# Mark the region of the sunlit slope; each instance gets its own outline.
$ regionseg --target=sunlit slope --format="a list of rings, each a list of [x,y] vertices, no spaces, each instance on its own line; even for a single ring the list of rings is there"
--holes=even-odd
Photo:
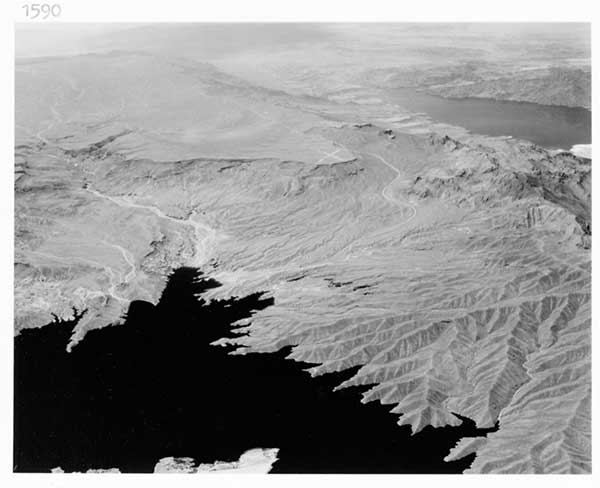
[[[53,314],[68,318],[71,306],[88,311],[79,325],[78,341],[88,329],[118,321],[132,299],[156,301],[170,268],[185,265],[199,266],[224,285],[209,292],[215,298],[265,290],[276,302],[239,326],[238,353],[268,351],[294,344],[291,358],[314,363],[313,375],[361,365],[356,375],[340,386],[371,385],[364,401],[380,401],[416,432],[427,426],[458,425],[456,413],[474,419],[480,427],[501,426],[486,438],[462,440],[448,460],[477,451],[472,472],[590,472],[590,162],[565,154],[552,156],[533,144],[468,135],[456,128],[448,138],[439,126],[383,105],[303,98],[254,87],[205,65],[166,62],[154,57],[118,53],[18,65],[17,119],[16,246],[16,314],[18,327],[43,326]]]
[[[245,250],[256,259],[242,271],[216,274],[238,294],[245,283],[274,292],[275,306],[260,312],[248,327],[241,327],[239,342],[253,350],[274,350],[288,344],[296,345],[292,358],[321,364],[312,370],[316,374],[362,365],[356,376],[342,385],[373,384],[364,401],[380,400],[417,432],[427,425],[460,424],[453,412],[472,418],[483,428],[500,421],[500,431],[491,435],[473,467],[474,471],[576,472],[589,470],[589,424],[590,264],[585,225],[577,222],[589,214],[589,190],[585,183],[589,169],[574,159],[549,158],[532,152],[518,159],[512,145],[496,151],[470,147],[438,154],[421,141],[424,172],[416,177],[410,160],[406,171],[412,181],[396,181],[393,173],[374,157],[365,154],[359,161],[363,176],[387,171],[389,183],[372,196],[382,216],[390,208],[395,214],[372,230],[369,226],[374,222],[363,202],[366,185],[349,183],[346,203],[336,198],[328,209],[320,202],[328,196],[319,191],[311,221],[322,224],[308,229],[291,214],[280,212],[277,227],[280,233],[277,258],[289,253],[288,262],[299,263],[288,272],[273,268],[268,252],[254,253],[250,239],[244,239]],[[389,146],[380,149],[391,161],[400,163],[414,150],[412,139],[394,160]],[[295,231],[321,244],[310,248],[284,238]],[[353,241],[337,253],[334,243],[350,235]],[[335,227],[323,213],[333,215]],[[237,250],[237,257],[243,259],[244,249]],[[345,207],[343,221],[337,212]]]

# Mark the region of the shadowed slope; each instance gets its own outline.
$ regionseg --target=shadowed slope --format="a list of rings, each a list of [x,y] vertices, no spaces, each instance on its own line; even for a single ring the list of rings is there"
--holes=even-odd
[[[68,472],[117,467],[121,472],[152,472],[161,457],[194,458],[197,463],[237,460],[241,453],[256,447],[280,449],[273,472],[355,473],[460,472],[470,462],[444,463],[443,454],[462,436],[480,433],[470,421],[462,428],[428,429],[414,437],[407,429],[396,427],[394,418],[381,405],[362,406],[359,401],[361,388],[354,387],[335,393],[333,387],[356,370],[313,378],[302,369],[310,365],[288,360],[289,346],[276,353],[229,355],[230,348],[210,346],[208,342],[230,334],[230,323],[272,306],[273,301],[256,294],[242,298],[208,303],[197,297],[219,284],[212,279],[198,279],[194,269],[179,269],[171,277],[157,306],[134,301],[123,325],[91,331],[69,354],[64,350],[73,324],[59,323],[22,332],[15,341],[15,472],[49,471],[58,466]],[[371,446],[366,456],[364,446]]]

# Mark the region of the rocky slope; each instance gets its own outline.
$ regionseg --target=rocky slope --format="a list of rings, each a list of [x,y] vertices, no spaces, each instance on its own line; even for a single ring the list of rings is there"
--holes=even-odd
[[[434,85],[427,87],[428,92],[446,97],[462,98],[470,97],[531,102],[547,105],[558,105],[572,107],[583,107],[591,110],[591,70],[576,69],[555,68],[529,70],[509,76],[499,77],[475,81]]]
[[[237,324],[239,353],[273,351],[293,344],[291,359],[317,363],[313,375],[360,366],[356,376],[338,386],[372,385],[363,400],[390,404],[391,412],[416,432],[427,426],[459,425],[456,414],[474,419],[479,427],[501,426],[485,438],[463,439],[447,459],[477,453],[471,472],[590,472],[590,326],[591,162],[565,153],[552,155],[530,143],[473,135],[388,106],[366,95],[347,100],[292,95],[255,86],[203,64],[131,52],[24,62],[17,66],[17,134],[15,164],[15,329],[45,326],[52,318],[84,313],[69,347],[84,339],[85,331],[119,322],[132,300],[156,302],[171,268],[197,266],[223,284],[210,299],[267,290],[276,304]]]
[[[161,459],[157,462],[154,473],[185,474],[231,474],[268,473],[277,458],[278,449],[274,448],[272,449],[253,449],[243,453],[237,461],[230,462],[220,461],[210,464],[196,464],[192,458],[176,458],[170,457]],[[108,469],[90,469],[85,472],[88,474],[98,474],[102,473],[119,474],[120,470],[116,468]],[[62,467],[53,468],[51,472],[55,474],[64,474]]]
[[[242,454],[238,461],[228,462],[218,461],[211,464],[202,464],[196,465],[193,459],[189,458],[164,458],[159,461],[155,468],[155,473],[182,473],[205,474],[209,473],[228,474],[268,473],[277,458],[278,449],[252,449]]]

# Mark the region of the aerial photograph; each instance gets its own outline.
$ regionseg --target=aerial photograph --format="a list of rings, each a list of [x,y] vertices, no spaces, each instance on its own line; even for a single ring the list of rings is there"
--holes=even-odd
[[[103,473],[476,474],[588,474],[592,472],[591,445],[591,23],[284,23],[23,23],[14,26],[14,378],[12,466],[13,473]]]

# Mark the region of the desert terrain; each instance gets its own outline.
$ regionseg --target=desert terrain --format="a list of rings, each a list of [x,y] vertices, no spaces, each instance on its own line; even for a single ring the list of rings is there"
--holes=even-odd
[[[209,291],[206,299],[221,300],[264,291],[274,304],[235,324],[236,335],[213,343],[241,345],[232,354],[271,352],[293,345],[289,359],[313,363],[312,376],[359,367],[356,374],[336,388],[373,384],[361,401],[381,403],[415,434],[425,428],[461,424],[456,414],[473,420],[479,428],[500,427],[483,437],[463,438],[446,457],[447,461],[477,454],[467,473],[586,473],[591,471],[590,409],[591,373],[591,159],[567,151],[552,151],[511,134],[492,138],[388,102],[387,89],[408,87],[443,97],[470,97],[590,109],[590,54],[585,25],[535,29],[470,26],[369,25],[239,26],[204,27],[192,24],[179,28],[167,25],[136,26],[99,34],[94,31],[76,47],[56,47],[52,54],[23,41],[30,51],[20,53],[17,31],[15,174],[15,334],[81,316],[64,350],[76,349],[90,330],[120,325],[132,301],[158,302],[171,271],[183,266],[197,268],[223,285]]]

